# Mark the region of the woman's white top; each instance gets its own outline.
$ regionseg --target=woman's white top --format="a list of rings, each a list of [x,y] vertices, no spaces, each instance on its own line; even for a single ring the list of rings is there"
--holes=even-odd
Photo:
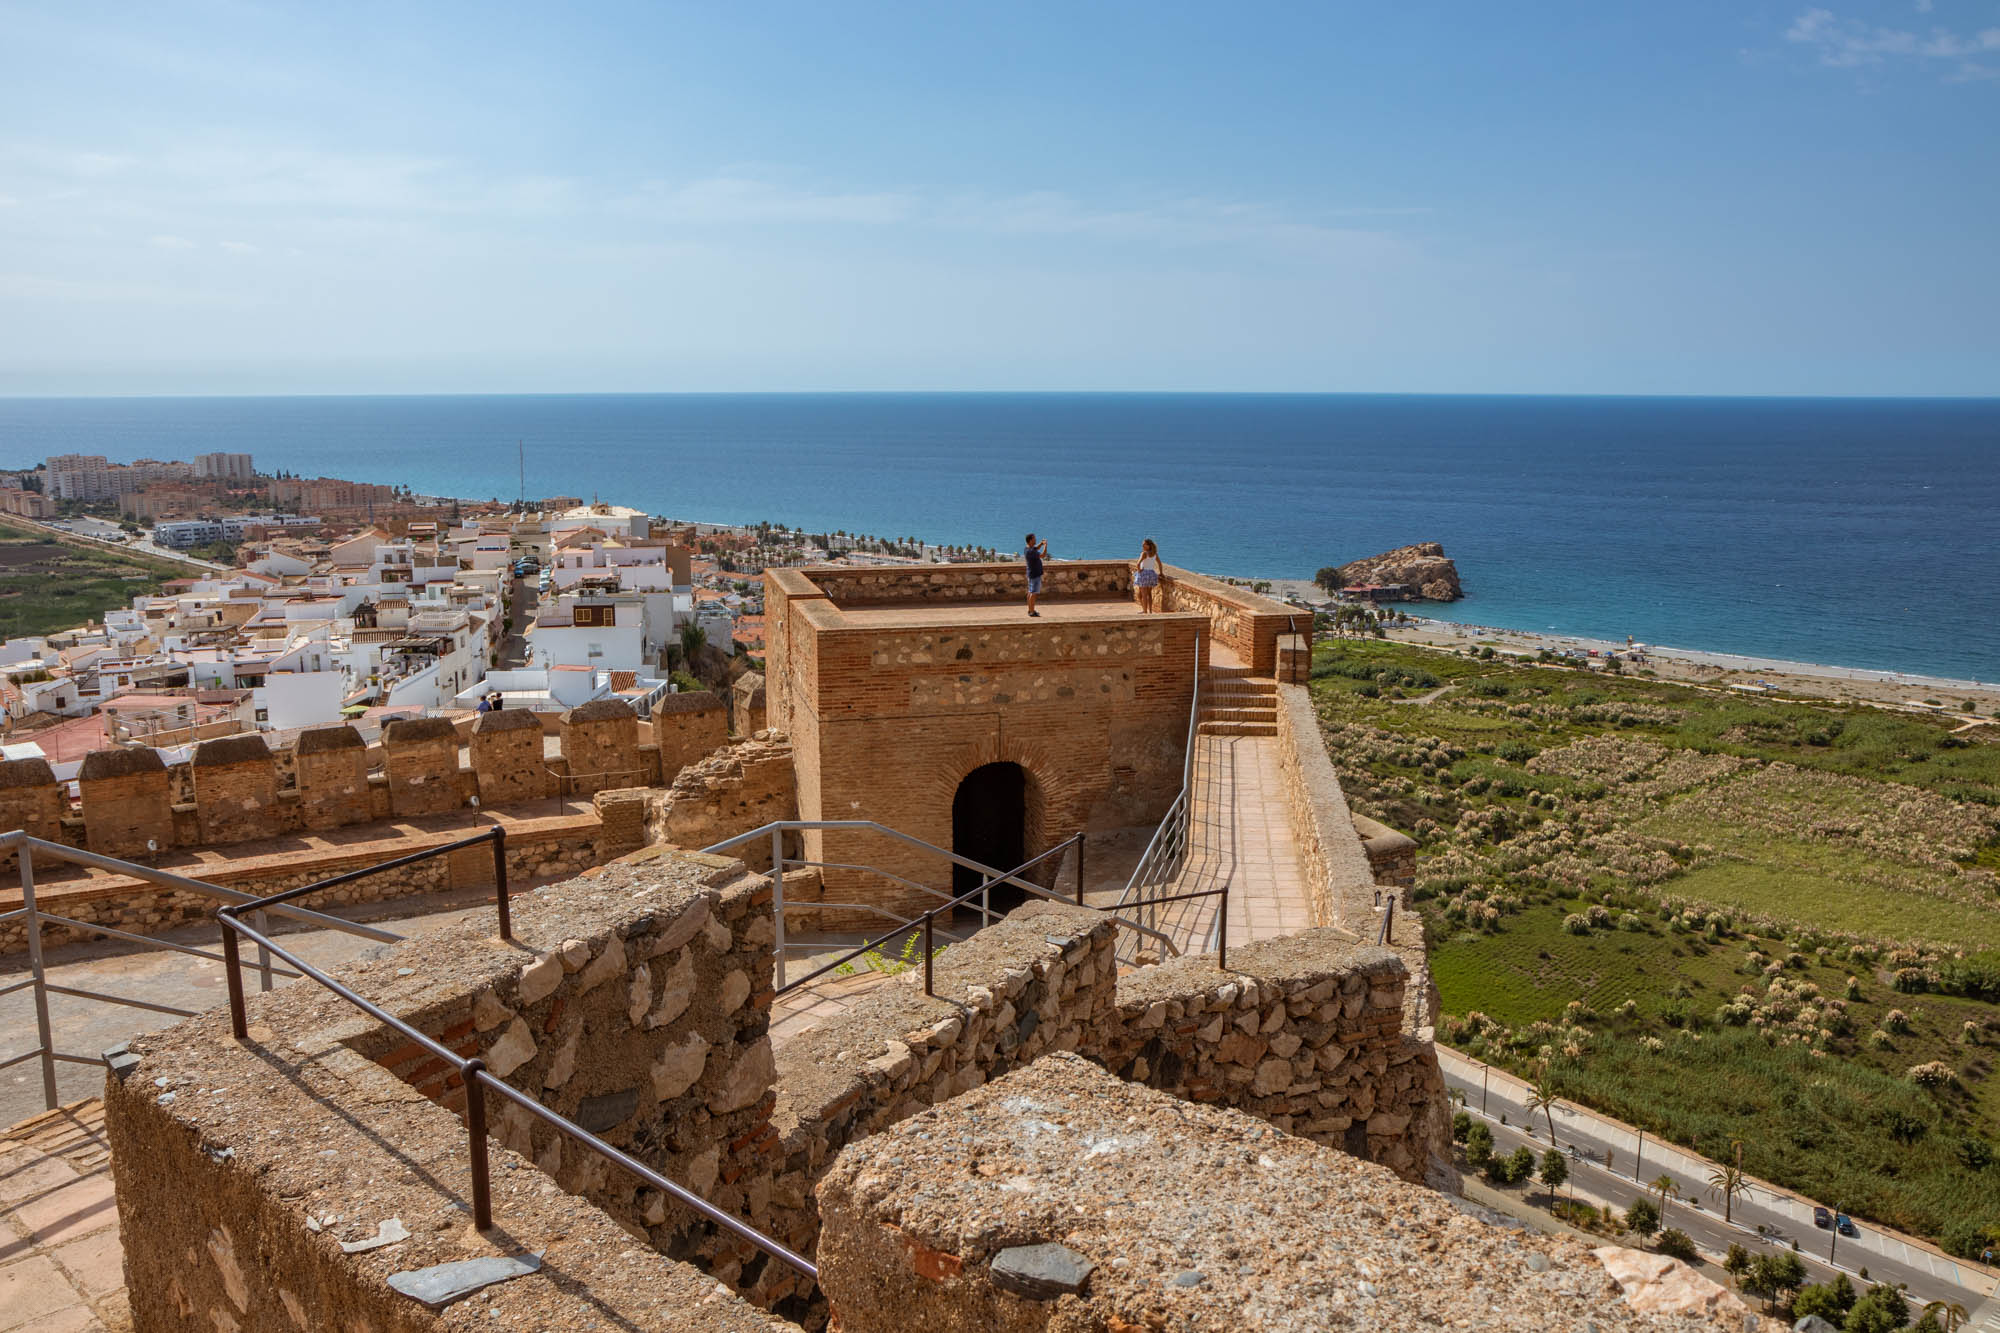
[[[1161,562],[1157,556],[1144,556],[1139,560],[1138,569],[1142,571],[1149,571],[1157,574],[1161,572]]]

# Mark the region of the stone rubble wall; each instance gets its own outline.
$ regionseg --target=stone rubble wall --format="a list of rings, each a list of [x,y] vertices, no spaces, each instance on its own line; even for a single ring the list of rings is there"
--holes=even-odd
[[[791,743],[780,733],[766,731],[717,751],[700,762],[682,769],[667,791],[651,796],[647,814],[648,841],[697,850],[772,822],[799,817]],[[761,840],[730,852],[752,869],[770,869],[771,849]],[[786,855],[798,853],[798,835],[787,834]]]
[[[455,1072],[329,992],[307,983],[250,998],[250,1043],[232,1041],[223,1009],[137,1039],[106,1081],[107,1123],[137,1333],[336,1329],[352,1333],[461,1328],[629,1328],[775,1333],[796,1328],[730,1295],[701,1271],[668,1257],[679,1220],[632,1177],[531,1125],[489,1093],[495,1231],[482,1235],[469,1226],[470,1170]],[[524,896],[515,913],[517,946],[494,939],[490,923],[466,922],[337,969],[342,981],[460,1052],[482,1051],[495,1075],[689,1179],[700,1165],[675,1149],[681,1141],[709,1149],[766,1131],[772,1071],[766,1024],[769,919],[734,861],[671,854]],[[391,1289],[391,1275],[472,1258],[538,1253],[543,1268],[436,1313]],[[391,1218],[390,1240],[370,1246]]]
[[[768,1032],[774,931],[768,885],[734,860],[656,846],[515,901],[517,945],[504,945],[481,916],[340,968],[341,979],[432,1036],[715,1204],[809,1254],[822,1225],[815,1192],[843,1149],[1050,1054],[1073,1053],[1193,1101],[1224,1102],[1292,1133],[1354,1150],[1409,1177],[1420,1157],[1413,1110],[1437,1071],[1402,1034],[1404,966],[1397,956],[1323,929],[1236,950],[1229,974],[1196,957],[1117,976],[1114,921],[1095,910],[1036,900],[935,959],[935,996],[924,995],[919,967],[881,985],[774,1054]],[[313,1327],[335,1325],[325,1300],[371,1309],[388,1266],[362,1254],[344,1264],[300,1232],[307,1213],[339,1216],[338,1240],[365,1233],[380,1210],[376,1177],[422,1176],[431,1191],[461,1192],[463,1091],[454,1068],[312,986],[252,996],[252,1046],[236,1047],[215,1012],[133,1043],[144,1063],[112,1082],[114,1149],[135,1291],[181,1291],[150,1311],[142,1330],[208,1327],[217,1311],[254,1328],[290,1270],[245,1264],[235,1281],[255,1288],[237,1301],[221,1259],[179,1253],[187,1238],[223,1229],[218,1248],[259,1255],[315,1248],[313,1292],[293,1291]],[[488,1104],[508,1235],[595,1234],[569,1218],[606,1217],[654,1249],[710,1273],[708,1307],[733,1320],[756,1304],[818,1327],[829,1313],[823,1298],[791,1270],[680,1208],[500,1099]],[[684,1312],[637,1325],[664,1328],[740,1327]],[[158,1179],[180,1180],[203,1197],[162,1202]],[[612,1297],[590,1292],[600,1309],[621,1306],[630,1283],[614,1275]],[[395,1117],[400,1137],[368,1137],[380,1116]],[[670,1287],[680,1267],[645,1269]]]
[[[1382,902],[1407,856],[1413,877],[1415,844],[1402,848],[1392,830],[1382,829],[1387,838],[1363,833],[1347,803],[1326,748],[1309,690],[1304,685],[1280,684],[1278,709],[1280,765],[1290,826],[1306,877],[1312,917],[1316,925],[1337,927],[1373,944],[1380,932]],[[1420,915],[1401,904],[1400,890],[1390,938],[1381,942],[1402,960],[1409,976],[1404,989],[1403,1043],[1411,1055],[1436,1070],[1434,1036],[1441,1003],[1428,963],[1428,942]],[[1458,1176],[1451,1165],[1450,1106],[1441,1086],[1435,1100],[1412,1108],[1414,1140],[1422,1144],[1426,1176],[1433,1188],[1456,1193]]]
[[[1447,1096],[1436,1059],[1402,1037],[1405,966],[1393,951],[1353,944],[1341,931],[1316,929],[1231,949],[1226,972],[1209,956],[1187,957],[1128,973],[1118,983],[1116,1019],[1097,1058],[1120,1076],[1192,1101],[1230,1105],[1278,1128],[1381,1164],[1409,1181],[1423,1180],[1427,1145],[1411,1130],[1423,1108]]]
[[[1055,1053],[848,1148],[817,1187],[824,1228],[816,1257],[841,1333],[1081,1333],[1216,1333],[1475,1328],[1496,1333],[1636,1333],[1702,1329],[1753,1333],[1763,1321],[1718,1288],[1707,1312],[1686,1319],[1647,1312],[1579,1240],[1492,1225],[1380,1168],[1272,1130],[1234,1109],[1196,1105],[1110,1077],[1083,1058]]]
[[[1101,1025],[1112,1012],[1116,982],[1115,927],[1108,917],[1094,911],[1044,901],[1028,904],[962,944],[952,945],[935,960],[934,996],[924,995],[920,967],[858,998],[849,1009],[788,1041],[778,1054],[772,1140],[761,1140],[733,1159],[748,1189],[754,1224],[803,1253],[811,1253],[819,1229],[812,1191],[841,1148],[1051,1051],[1095,1050],[1102,1041]],[[795,1292],[789,1271],[773,1267],[753,1294],[761,1305]]]

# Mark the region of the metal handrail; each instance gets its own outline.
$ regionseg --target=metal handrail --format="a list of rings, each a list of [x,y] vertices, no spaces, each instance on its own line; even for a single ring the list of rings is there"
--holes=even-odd
[[[761,837],[770,837],[772,869],[766,873],[772,884],[775,939],[776,982],[781,992],[787,988],[785,973],[786,953],[792,947],[786,942],[783,873],[784,867],[818,865],[859,870],[885,876],[941,899],[947,895],[941,890],[915,882],[876,867],[817,862],[785,857],[783,850],[783,834],[795,830],[871,831],[928,851],[987,877],[982,888],[987,891],[1004,882],[1034,896],[1065,902],[1062,896],[1020,876],[1020,871],[1074,841],[1077,848],[1077,905],[1086,905],[1083,900],[1085,835],[1080,833],[1012,871],[1002,871],[872,820],[777,820],[702,848],[702,853],[721,855]],[[1178,956],[1181,951],[1170,935],[1136,920],[1116,915],[1121,908],[1108,909],[1118,924],[1159,941],[1170,954]],[[988,899],[982,896],[981,904],[973,909],[982,915],[982,924],[990,924],[994,915]],[[844,905],[814,902],[814,909]],[[914,927],[920,918],[908,918],[903,924]]]
[[[266,912],[381,942],[398,942],[402,935],[290,904],[289,899],[490,839],[494,842],[502,896],[504,901],[504,829],[496,829],[438,848],[339,875],[288,893],[265,897],[39,838],[20,830],[0,834],[0,851],[16,850],[23,905],[0,914],[0,923],[22,919],[30,977],[0,989],[0,996],[33,988],[38,1045],[0,1061],[0,1070],[35,1058],[41,1061],[45,1108],[52,1110],[60,1103],[54,1070],[58,1063],[100,1065],[102,1055],[85,1056],[55,1048],[48,996],[55,995],[185,1017],[198,1012],[176,1006],[49,982],[42,947],[42,929],[48,925],[224,963],[229,984],[240,993],[243,963],[230,946],[233,939],[225,928],[221,953],[44,911],[38,905],[34,868],[36,855],[126,875],[158,886],[213,898],[233,907],[254,912],[264,931]],[[302,973],[271,964],[271,952],[260,943],[256,964],[261,990],[271,990],[274,978],[294,979]]]
[[[914,927],[922,927],[925,937],[925,992],[932,995],[932,967],[934,920],[937,915],[952,910],[989,891],[995,881],[985,881],[968,892],[926,912],[920,917],[904,921],[896,928],[819,967],[795,981],[777,986],[774,995],[786,994],[861,956]],[[1080,832],[1026,862],[1004,876],[1009,878],[1073,844],[1080,844],[1085,835]],[[1058,895],[1037,887],[1038,892],[1053,899]],[[1081,902],[1082,884],[1079,880],[1077,897]]]
[[[325,885],[310,885],[248,904],[235,904],[219,909],[216,917],[223,926],[223,946],[231,964],[228,970],[232,1032],[240,1043],[250,1042],[244,994],[236,965],[239,935],[285,960],[306,976],[458,1070],[466,1092],[465,1124],[468,1132],[473,1214],[475,1228],[483,1232],[493,1229],[486,1105],[488,1088],[550,1125],[560,1133],[637,1176],[644,1183],[663,1192],[694,1212],[817,1281],[818,1267],[779,1242],[725,1212],[487,1072],[483,1058],[464,1057],[289,952],[240,919],[242,913],[298,897]],[[499,901],[505,906],[504,861],[498,861],[502,876]],[[431,856],[466,844],[461,843],[427,853]],[[502,844],[496,840],[496,861]]]
[[[1202,671],[1205,663],[1201,638],[1198,633],[1195,642],[1194,666],[1189,715],[1185,741],[1182,786],[1161,820],[1134,870],[1114,911],[1126,906],[1144,881],[1141,877],[1155,866],[1160,848],[1172,844],[1161,842],[1173,828],[1184,831],[1191,816],[1192,773],[1199,716]]]
[[[1386,946],[1392,944],[1394,920],[1397,898],[1394,892],[1382,895],[1382,912],[1378,929],[1376,944]]]

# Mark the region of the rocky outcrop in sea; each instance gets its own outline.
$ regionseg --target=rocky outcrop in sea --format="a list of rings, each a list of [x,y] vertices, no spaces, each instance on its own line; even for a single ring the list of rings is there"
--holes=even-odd
[[[1464,595],[1454,561],[1446,557],[1439,542],[1423,542],[1339,566],[1336,572],[1339,588],[1369,585],[1406,588],[1410,597],[1434,601],[1456,601]]]

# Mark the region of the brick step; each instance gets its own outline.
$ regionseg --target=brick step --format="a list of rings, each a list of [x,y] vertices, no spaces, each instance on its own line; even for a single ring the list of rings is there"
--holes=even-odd
[[[1204,685],[1203,699],[1252,699],[1268,701],[1274,703],[1278,697],[1275,685],[1268,688],[1237,682]]]
[[[1275,722],[1223,721],[1208,721],[1199,723],[1198,734],[1217,736],[1276,736],[1279,731]]]
[[[1277,712],[1276,707],[1238,706],[1203,707],[1199,721],[1204,722],[1276,722]]]

